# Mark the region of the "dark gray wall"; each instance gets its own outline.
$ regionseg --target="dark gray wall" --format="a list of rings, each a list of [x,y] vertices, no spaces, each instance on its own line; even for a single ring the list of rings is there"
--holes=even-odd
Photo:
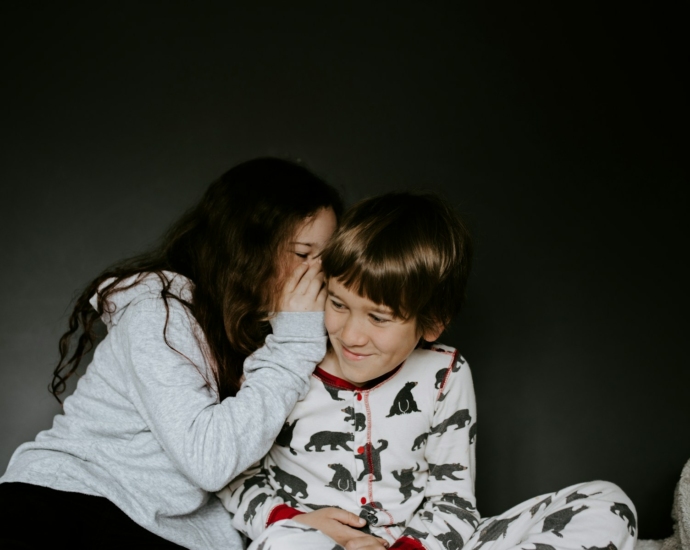
[[[432,189],[444,193],[468,218],[476,236],[477,254],[467,308],[444,339],[461,349],[473,367],[479,406],[478,497],[482,514],[495,514],[528,497],[580,481],[603,477],[620,484],[638,505],[642,538],[668,536],[673,485],[690,453],[687,360],[683,343],[688,328],[685,256],[687,249],[686,93],[678,14],[561,7],[549,5],[456,9],[452,3],[390,3],[388,8],[363,3],[325,9],[323,3],[233,8],[232,3],[138,2],[76,9],[58,4],[24,7],[8,2],[2,8],[3,69],[0,165],[0,464],[5,465],[15,447],[49,425],[60,408],[46,390],[57,355],[56,348],[73,296],[107,264],[147,247],[195,199],[212,179],[240,160],[267,154],[300,158],[343,190],[348,201],[393,189]]]

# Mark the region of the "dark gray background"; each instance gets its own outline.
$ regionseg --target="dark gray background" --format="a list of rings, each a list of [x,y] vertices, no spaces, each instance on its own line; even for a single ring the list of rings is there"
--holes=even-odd
[[[470,221],[478,247],[467,308],[443,340],[460,348],[473,367],[480,418],[477,491],[480,511],[488,516],[539,493],[599,477],[621,484],[638,506],[643,539],[670,535],[672,491],[683,463],[690,458],[688,376],[684,337],[688,327],[685,255],[687,251],[687,91],[680,82],[688,68],[678,13],[562,3],[492,5],[470,8],[439,2],[266,4],[242,9],[223,3],[168,1],[86,6],[4,2],[0,16],[3,46],[0,170],[0,464],[4,467],[15,447],[47,427],[60,408],[46,390],[72,297],[109,263],[146,248],[218,175],[239,161],[266,154],[299,158],[342,190],[348,202],[393,189],[431,189],[444,193]]]

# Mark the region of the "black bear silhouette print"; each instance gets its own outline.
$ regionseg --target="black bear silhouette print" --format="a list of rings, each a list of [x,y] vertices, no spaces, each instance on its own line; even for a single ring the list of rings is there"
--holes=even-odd
[[[374,448],[373,443],[366,443],[362,453],[358,453],[355,458],[363,461],[363,469],[357,479],[359,482],[367,475],[373,475],[373,481],[379,481],[382,479],[381,468],[381,462],[380,453],[388,447],[388,441],[382,439],[377,441],[380,444],[378,448]]]
[[[575,500],[584,499],[594,495],[601,494],[601,492],[599,492],[593,493],[589,495],[582,493],[580,493],[576,491],[576,492],[569,494],[566,498],[566,504],[568,504]]]
[[[531,517],[534,517],[541,507],[543,505],[545,509],[552,503],[552,498],[553,497],[549,496],[547,498],[542,500],[533,506],[530,510]]]
[[[409,414],[413,412],[421,412],[416,403],[412,394],[412,389],[419,383],[417,382],[411,381],[406,383],[396,396],[392,405],[389,414],[385,417],[390,417],[396,415]]]
[[[330,482],[326,486],[345,492],[351,492],[355,490],[356,484],[354,479],[349,471],[343,465],[335,463],[337,464],[328,464],[328,467],[334,471],[334,475]]]
[[[449,550],[462,550],[464,543],[461,534],[455,530],[449,523],[447,526],[450,530],[447,532],[438,534],[436,538],[442,545],[444,549]]]
[[[416,468],[413,467],[405,469],[401,469],[400,472],[393,470],[392,474],[400,484],[399,490],[402,494],[404,498],[401,502],[401,504],[405,503],[412,495],[412,491],[419,493],[424,491],[424,487],[417,487],[413,485],[414,481],[414,472],[419,471],[420,467],[418,463],[416,463]]]
[[[467,509],[454,506],[450,504],[443,503],[439,503],[435,506],[438,510],[447,514],[451,514],[455,516],[459,519],[466,522],[471,524],[475,529],[478,525],[479,521],[476,516],[469,512]]]
[[[353,406],[348,406],[340,411],[346,414],[345,421],[346,422],[354,424],[356,432],[365,430],[366,426],[366,417],[364,413],[355,413]]]
[[[341,432],[321,431],[312,435],[309,441],[305,446],[305,450],[310,452],[312,447],[317,452],[323,452],[323,446],[330,446],[330,450],[335,451],[340,447],[344,450],[353,451],[346,443],[350,441],[354,441],[354,434],[347,432]]]
[[[246,511],[243,518],[245,523],[248,523],[252,521],[256,514],[258,507],[262,505],[268,498],[268,494],[262,493],[255,497],[250,501]]]
[[[603,547],[599,547],[593,546],[588,548],[584,546],[581,547],[585,550],[618,550],[614,543],[613,542],[609,542],[608,546]]]
[[[403,532],[401,536],[408,536],[412,537],[416,539],[425,539],[428,537],[428,533],[425,533],[417,530],[411,527],[406,527]]]
[[[297,455],[297,452],[291,447],[291,443],[294,429],[299,419],[295,419],[291,425],[287,420],[284,424],[280,432],[275,441],[276,444],[282,447],[288,448],[293,455]]]
[[[344,401],[344,399],[339,397],[339,391],[341,391],[341,389],[334,386],[332,386],[323,381],[324,387],[329,394],[332,399],[338,401]]]
[[[439,370],[438,370],[435,375],[435,389],[440,389],[443,384],[445,380],[445,378],[448,372],[448,368],[443,368]]]
[[[588,506],[583,505],[579,508],[568,508],[557,511],[545,517],[542,532],[551,531],[557,536],[562,538],[563,536],[561,533],[565,527],[569,524],[573,517],[579,513],[589,508]]]
[[[419,449],[423,448],[422,447],[426,442],[428,438],[429,434],[427,431],[419,436],[414,440],[413,445],[411,449],[413,451]]]
[[[284,491],[291,495],[300,497],[301,498],[308,498],[307,487],[307,483],[301,479],[284,471],[277,466],[270,466],[271,471],[272,470],[274,479]]]
[[[442,493],[441,501],[449,503],[457,507],[469,510],[476,510],[474,505],[469,501],[463,498],[458,496],[456,492],[450,493]]]
[[[469,437],[470,443],[471,444],[475,443],[477,435],[477,422],[475,421],[470,427],[469,433]]]
[[[455,426],[455,430],[463,428],[469,423],[471,422],[471,417],[468,409],[463,409],[457,411],[439,424],[431,428],[430,434],[441,435],[445,433],[451,426]]]
[[[623,503],[614,503],[610,510],[615,514],[619,516],[627,522],[627,526],[630,534],[634,536],[636,529],[636,521],[635,516],[631,509],[627,505]]]
[[[467,470],[467,467],[458,463],[442,464],[437,465],[435,464],[429,463],[429,476],[441,481],[445,478],[459,481],[464,478],[455,477],[454,473],[460,471]]]
[[[482,546],[488,542],[494,541],[498,540],[501,536],[505,537],[508,529],[509,525],[519,517],[519,513],[518,515],[508,518],[497,520],[493,520],[481,531],[478,539],[479,543],[474,549],[477,550]]]
[[[242,490],[239,496],[239,501],[241,502],[247,490],[255,486],[261,488],[267,486],[268,480],[269,471],[262,466],[258,475],[251,476],[244,481]]]

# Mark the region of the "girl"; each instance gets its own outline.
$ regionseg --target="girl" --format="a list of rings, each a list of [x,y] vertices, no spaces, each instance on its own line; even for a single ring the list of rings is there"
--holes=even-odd
[[[209,187],[199,204],[174,224],[156,250],[113,266],[94,280],[79,297],[69,320],[69,329],[60,340],[60,359],[50,388],[58,399],[84,357],[95,344],[98,319],[109,329],[72,396],[64,401],[64,414],[56,416],[53,426],[16,450],[0,483],[0,501],[5,511],[0,543],[3,548],[28,548],[54,546],[68,519],[79,523],[68,535],[69,548],[242,548],[242,542],[219,500],[208,492],[217,491],[267,452],[292,407],[307,392],[311,371],[327,351],[323,324],[324,288],[318,255],[335,228],[342,206],[337,192],[304,168],[286,161],[264,158],[237,165]]]

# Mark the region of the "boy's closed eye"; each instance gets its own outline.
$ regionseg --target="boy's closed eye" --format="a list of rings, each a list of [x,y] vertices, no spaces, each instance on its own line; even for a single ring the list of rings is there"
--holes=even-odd
[[[376,324],[381,325],[390,322],[394,320],[392,315],[376,313],[369,313],[368,316],[371,321]],[[347,306],[331,296],[329,300],[332,308],[337,311],[345,311],[347,308]]]
[[[333,308],[337,310],[346,309],[346,306],[332,298],[331,297],[330,302]]]
[[[393,319],[382,317],[378,315],[373,314],[369,314],[370,319],[375,323],[378,324],[384,324],[388,322],[392,322],[394,320]]]

